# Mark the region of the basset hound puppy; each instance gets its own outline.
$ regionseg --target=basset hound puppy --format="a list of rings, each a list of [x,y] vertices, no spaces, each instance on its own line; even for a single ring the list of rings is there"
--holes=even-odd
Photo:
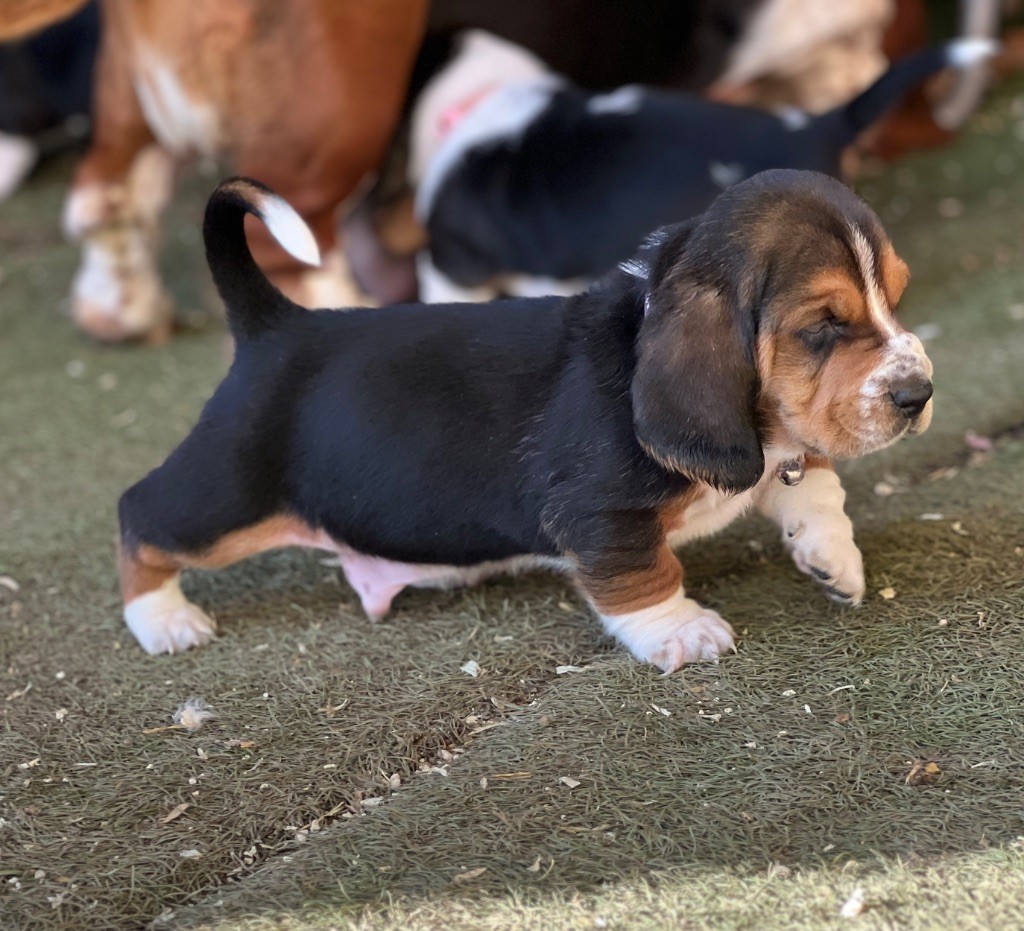
[[[791,107],[774,112],[713,102],[698,96],[632,85],[601,95],[588,92],[553,73],[526,50],[480,31],[467,33],[452,63],[426,86],[412,122],[410,179],[416,189],[416,213],[430,240],[419,258],[420,298],[428,302],[486,299],[500,295],[572,294],[631,254],[649,230],[702,212],[722,189],[762,170],[787,167],[841,176],[842,154],[860,135],[923,79],[946,67],[961,68],[992,55],[996,45],[987,39],[958,40],[915,53],[895,63],[874,84],[839,107],[819,116]]]
[[[753,506],[776,520],[797,565],[838,602],[856,605],[865,593],[862,563],[832,460],[860,456],[927,429],[932,416],[932,367],[921,344],[893,315],[909,276],[873,211],[842,183],[821,174],[776,169],[733,186],[695,220],[656,231],[632,259],[578,296],[504,300],[482,305],[400,305],[377,310],[307,312],[280,294],[261,273],[247,247],[242,220],[251,213],[297,258],[314,263],[318,253],[310,231],[285,201],[251,180],[222,183],[209,200],[204,229],[208,260],[236,341],[236,358],[192,432],[163,464],[126,492],[120,502],[120,570],[127,625],[148,653],[173,652],[208,642],[215,622],[182,595],[178,576],[184,568],[217,568],[277,546],[305,546],[335,552],[370,618],[381,617],[404,586],[447,587],[533,566],[570,573],[610,634],[639,659],[670,673],[686,663],[714,659],[734,648],[734,629],[714,611],[687,597],[675,546],[716,531]]]

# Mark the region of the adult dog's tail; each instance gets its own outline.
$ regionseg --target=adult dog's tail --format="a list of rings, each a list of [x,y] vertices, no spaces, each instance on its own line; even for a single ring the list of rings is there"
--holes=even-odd
[[[931,75],[948,67],[966,67],[992,55],[998,50],[998,44],[988,39],[958,39],[911,54],[897,61],[868,88],[850,102],[815,119],[812,124],[817,122],[835,146],[841,149],[852,143],[858,135],[878,120],[908,92]]]
[[[266,187],[249,178],[233,178],[220,183],[207,202],[203,229],[207,260],[218,290],[226,306],[229,326],[236,339],[255,337],[302,310],[274,287],[255,262],[249,249],[244,230],[244,216],[249,213],[260,219],[281,246],[298,260],[311,265],[320,265],[319,249],[310,229],[290,205]]]

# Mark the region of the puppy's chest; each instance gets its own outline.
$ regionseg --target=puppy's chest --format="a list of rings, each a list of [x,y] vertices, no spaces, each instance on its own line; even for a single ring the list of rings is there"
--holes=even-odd
[[[699,495],[671,516],[668,525],[668,538],[670,545],[674,547],[682,545],[691,540],[716,533],[749,510],[755,499],[755,488],[735,495],[727,495],[706,486]]]
[[[778,481],[777,472],[780,463],[799,457],[800,451],[772,447],[765,452],[765,470],[758,484],[752,488],[735,495],[724,494],[708,486],[702,486],[699,493],[681,502],[678,508],[667,516],[668,540],[671,546],[676,547],[694,539],[714,534],[748,511],[761,495],[769,482]]]

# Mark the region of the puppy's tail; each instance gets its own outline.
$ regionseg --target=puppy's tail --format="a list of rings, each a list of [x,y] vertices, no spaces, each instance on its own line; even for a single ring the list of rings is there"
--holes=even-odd
[[[818,118],[837,147],[844,148],[855,140],[858,135],[878,120],[908,92],[931,75],[948,67],[964,68],[991,56],[998,50],[998,43],[988,39],[965,38],[934,46],[909,55],[897,61],[867,89],[850,102]]]
[[[246,214],[252,214],[262,221],[279,244],[296,259],[311,265],[320,265],[319,249],[310,229],[291,206],[265,186],[249,178],[232,178],[221,183],[212,194],[206,206],[203,230],[207,261],[219,292],[226,305],[229,326],[236,339],[251,338],[282,323],[303,310],[287,298],[268,280],[253,258],[246,239],[243,222]]]

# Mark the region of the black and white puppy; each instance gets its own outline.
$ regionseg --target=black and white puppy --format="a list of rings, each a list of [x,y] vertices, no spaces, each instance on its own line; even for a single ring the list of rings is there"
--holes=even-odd
[[[410,176],[416,189],[416,213],[428,232],[429,246],[419,261],[421,300],[483,300],[500,294],[531,295],[575,292],[633,253],[648,231],[701,213],[724,188],[765,169],[780,168],[813,170],[839,177],[842,152],[908,90],[943,67],[966,65],[992,53],[995,45],[987,40],[959,40],[901,59],[851,103],[817,117],[797,109],[775,112],[716,103],[691,95],[630,85],[606,94],[587,93],[552,74],[531,53],[486,33],[468,32],[452,64],[426,87],[414,114]]]
[[[317,261],[314,238],[290,206],[257,183],[238,178],[220,185],[208,203],[204,232],[209,263],[237,343],[234,361],[192,432],[161,466],[125,493],[120,502],[120,570],[127,625],[150,653],[182,650],[211,640],[215,624],[179,588],[183,568],[217,568],[270,548],[297,545],[334,551],[370,617],[381,617],[404,586],[446,587],[532,566],[556,568],[573,577],[605,626],[634,656],[670,672],[686,662],[714,659],[734,646],[732,627],[718,615],[686,596],[673,546],[714,532],[754,505],[778,522],[797,565],[842,603],[856,604],[865,592],[862,562],[831,458],[860,456],[927,428],[931,415],[931,366],[917,338],[903,330],[893,313],[908,277],[875,214],[843,184],[821,174],[772,170],[730,188],[701,217],[660,231],[633,259],[634,274],[615,270],[582,295],[310,313],[276,292],[251,258],[242,223],[252,213],[298,258]]]

